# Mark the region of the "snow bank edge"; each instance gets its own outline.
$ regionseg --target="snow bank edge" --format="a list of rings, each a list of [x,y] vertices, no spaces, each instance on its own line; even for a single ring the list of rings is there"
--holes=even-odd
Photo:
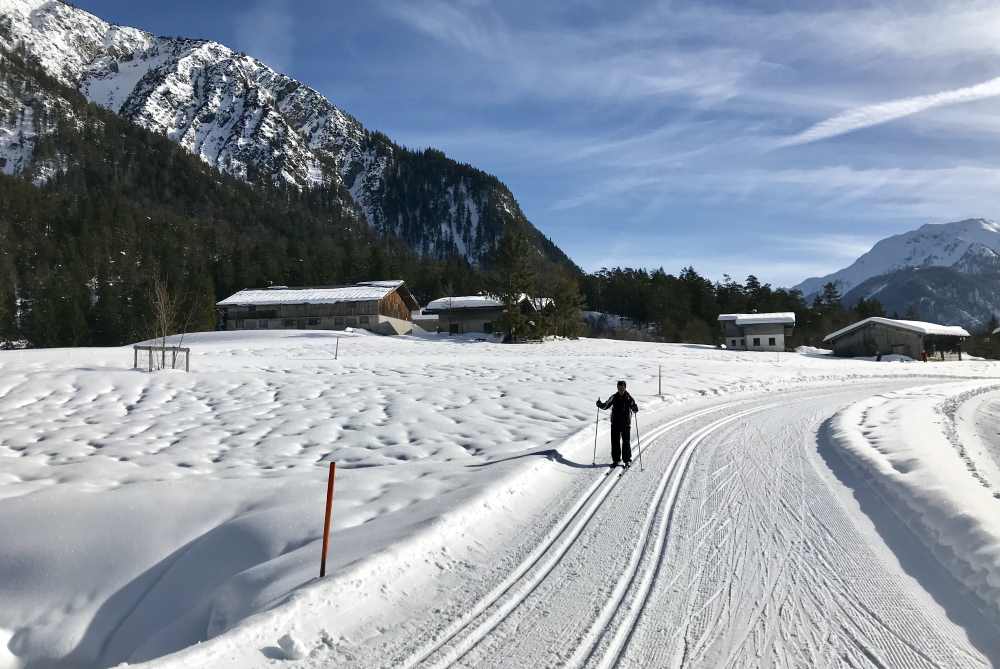
[[[947,571],[975,597],[981,609],[996,621],[1000,621],[1000,526],[998,501],[971,477],[945,430],[948,419],[941,408],[948,399],[967,391],[971,384],[965,383],[940,387],[927,387],[875,396],[849,406],[832,419],[832,439],[837,450],[886,503],[893,512],[931,552]],[[889,417],[888,421],[879,424],[878,417]]]

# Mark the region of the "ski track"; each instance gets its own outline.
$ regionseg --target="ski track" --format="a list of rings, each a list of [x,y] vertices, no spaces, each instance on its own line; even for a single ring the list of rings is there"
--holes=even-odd
[[[538,546],[502,583],[423,647],[393,662],[394,667],[761,667],[981,667],[989,664],[964,638],[960,629],[926,606],[901,577],[869,546],[821,472],[814,439],[819,424],[837,408],[873,388],[799,393],[780,404],[742,401],[722,404],[678,418],[650,430],[643,442],[646,471],[633,470],[622,476],[607,472],[596,478]]]

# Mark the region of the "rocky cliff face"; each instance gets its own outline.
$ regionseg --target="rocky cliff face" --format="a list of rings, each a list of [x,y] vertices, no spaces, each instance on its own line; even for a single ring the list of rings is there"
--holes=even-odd
[[[455,252],[478,264],[492,251],[506,224],[528,223],[511,193],[499,180],[472,167],[451,161],[437,151],[413,152],[372,131],[310,87],[276,71],[252,57],[215,42],[155,36],[135,28],[112,25],[80,9],[52,0],[0,0],[0,33],[61,82],[82,92],[89,100],[118,113],[142,127],[165,135],[212,166],[246,180],[267,179],[305,187],[320,183],[337,183],[348,191],[366,220],[379,231],[403,237],[420,253],[442,257]],[[31,149],[30,136],[25,140],[23,115],[9,108],[0,120],[0,158],[7,158],[3,171],[17,173]],[[554,245],[530,227],[538,250],[553,260],[570,263]]]

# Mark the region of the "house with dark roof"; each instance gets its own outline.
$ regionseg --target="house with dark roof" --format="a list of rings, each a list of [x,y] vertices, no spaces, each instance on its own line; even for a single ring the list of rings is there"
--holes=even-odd
[[[410,313],[419,309],[419,304],[402,280],[370,281],[344,286],[295,287],[275,286],[263,289],[244,289],[217,303],[222,330],[296,329],[340,330],[349,327],[361,328],[380,334],[407,334],[414,329]]]

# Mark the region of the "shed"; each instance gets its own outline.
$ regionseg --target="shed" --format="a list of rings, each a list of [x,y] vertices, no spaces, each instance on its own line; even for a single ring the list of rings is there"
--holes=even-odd
[[[355,327],[385,334],[410,332],[413,328],[410,314],[420,306],[402,280],[368,281],[346,286],[295,287],[278,286],[262,289],[244,289],[217,303],[223,330],[284,329],[315,329],[336,330]]]
[[[784,351],[786,339],[790,337],[795,325],[796,317],[793,312],[775,312],[773,313],[722,314],[718,316],[725,345],[730,349],[762,351]]]
[[[825,336],[823,342],[831,345],[837,356],[869,356],[895,354],[903,355],[919,360],[925,352],[929,355],[936,354],[942,359],[954,356],[961,360],[962,342],[971,335],[962,327],[917,321],[892,319],[880,317],[870,317]]]

